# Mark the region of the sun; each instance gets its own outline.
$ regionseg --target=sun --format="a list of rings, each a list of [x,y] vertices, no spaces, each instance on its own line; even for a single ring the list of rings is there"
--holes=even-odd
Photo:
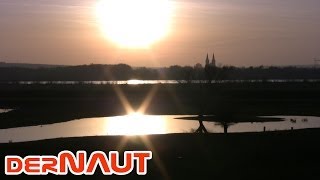
[[[172,4],[167,0],[99,0],[96,6],[95,11],[98,23],[104,35],[110,40],[120,46],[130,48],[145,48],[150,46],[161,39],[168,34],[172,12]]]

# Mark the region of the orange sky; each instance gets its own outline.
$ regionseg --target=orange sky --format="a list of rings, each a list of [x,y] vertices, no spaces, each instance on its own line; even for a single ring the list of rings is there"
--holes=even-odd
[[[207,52],[215,52],[218,63],[225,65],[247,66],[266,65],[286,65],[311,64],[314,56],[320,57],[320,0],[272,0],[261,2],[261,0],[232,0],[228,1],[222,0],[171,0],[175,7],[175,11],[172,18],[171,31],[167,36],[148,49],[127,49],[116,46],[104,37],[94,15],[94,6],[98,0],[0,0],[0,61],[49,64],[83,64],[98,63],[105,64],[126,63],[133,66],[167,66],[175,64],[184,65],[193,65],[198,62],[203,63]]]

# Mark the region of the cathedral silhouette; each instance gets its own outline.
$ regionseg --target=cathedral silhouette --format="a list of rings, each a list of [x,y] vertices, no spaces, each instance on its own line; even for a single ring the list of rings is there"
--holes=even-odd
[[[205,62],[205,66],[211,66],[216,67],[216,62],[214,52],[213,54],[211,62],[211,64],[209,59],[208,52],[206,58]]]

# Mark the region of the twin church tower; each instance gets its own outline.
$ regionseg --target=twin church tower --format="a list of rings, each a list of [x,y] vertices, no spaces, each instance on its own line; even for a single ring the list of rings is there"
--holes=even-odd
[[[206,67],[216,67],[216,62],[215,55],[213,52],[212,58],[210,63],[210,61],[208,53],[207,54],[205,62],[205,66],[203,67],[201,63],[198,63],[194,65],[194,68],[196,68],[200,69]]]
[[[214,52],[213,54],[211,62],[211,64],[209,59],[208,52],[206,58],[205,62],[205,66],[211,66],[216,67],[216,62]]]

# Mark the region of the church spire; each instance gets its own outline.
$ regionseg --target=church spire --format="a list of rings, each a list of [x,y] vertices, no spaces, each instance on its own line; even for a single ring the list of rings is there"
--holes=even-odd
[[[211,64],[213,65],[211,66],[216,66],[215,54],[213,52],[212,60]]]
[[[208,54],[207,52],[206,62],[205,60],[205,65],[209,65],[209,59]]]

